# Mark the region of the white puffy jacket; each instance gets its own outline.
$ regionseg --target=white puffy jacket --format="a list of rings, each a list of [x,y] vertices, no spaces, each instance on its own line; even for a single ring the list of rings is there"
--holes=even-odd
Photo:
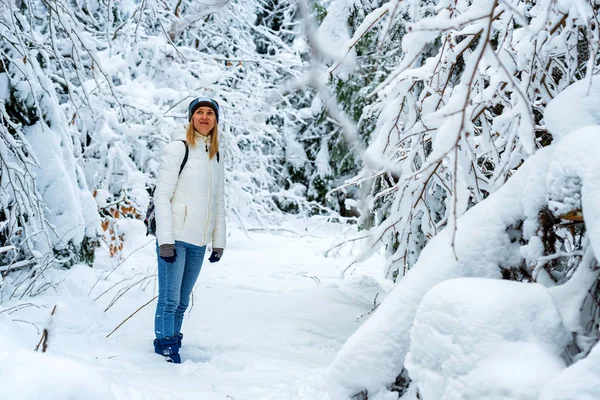
[[[156,235],[159,245],[172,243],[176,240],[199,246],[207,245],[212,240],[212,248],[225,248],[226,236],[226,230],[224,204],[224,170],[222,154],[219,162],[216,155],[209,161],[209,154],[206,149],[207,144],[200,137],[195,148],[188,145],[189,151],[187,163],[179,176],[179,170],[185,154],[185,144],[180,141],[175,141],[166,145],[162,152],[154,198],[156,221]]]

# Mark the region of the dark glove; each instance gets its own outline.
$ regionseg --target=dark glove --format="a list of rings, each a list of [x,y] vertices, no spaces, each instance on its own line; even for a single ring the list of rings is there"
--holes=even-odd
[[[223,254],[224,249],[220,248],[214,248],[212,252],[210,258],[209,256],[209,261],[212,263],[219,262]]]
[[[163,244],[159,246],[159,254],[162,259],[168,263],[173,263],[176,259],[176,255],[175,244]]]

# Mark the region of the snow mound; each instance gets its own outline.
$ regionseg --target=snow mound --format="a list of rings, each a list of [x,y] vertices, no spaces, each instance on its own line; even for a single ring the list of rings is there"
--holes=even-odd
[[[495,347],[486,358],[479,362],[473,370],[466,375],[459,377],[449,383],[444,395],[444,399],[451,400],[475,399],[482,400],[537,400],[540,391],[548,381],[557,375],[564,367],[563,361],[555,356],[550,354],[535,343],[515,342],[505,342]]]
[[[575,363],[564,370],[551,381],[543,390],[538,400],[595,400],[600,399],[600,347],[597,343],[587,357]]]
[[[548,380],[566,367],[560,356],[564,347],[570,340],[570,334],[563,325],[560,314],[546,288],[538,284],[475,278],[460,278],[446,281],[435,286],[427,292],[418,308],[411,334],[410,348],[405,364],[411,379],[417,383],[423,398],[430,400],[440,399],[457,400],[466,398],[481,399],[535,399]]]
[[[15,351],[3,352],[0,356],[0,386],[2,390],[2,398],[8,399],[31,400],[110,400],[115,398],[112,393],[109,385],[104,378],[85,365],[66,358],[46,353],[36,353],[31,350],[19,350]]]
[[[22,347],[25,345],[21,339],[21,335],[19,331],[14,324],[12,324],[11,318],[9,318],[7,313],[0,313],[0,327],[3,327],[0,331],[0,343],[2,343],[3,348],[13,348]],[[6,311],[1,308],[0,307],[0,311]]]
[[[344,281],[340,288],[340,292],[347,296],[351,301],[365,307],[374,307],[381,302],[392,288],[391,286],[386,285],[386,287],[382,286],[381,282],[370,276],[363,275],[356,277],[352,276]]]
[[[553,137],[560,140],[572,131],[576,129],[592,125],[600,125],[600,76],[596,75],[590,80],[586,78],[571,85],[554,98],[547,106],[544,113],[544,120],[547,128],[552,133]]]

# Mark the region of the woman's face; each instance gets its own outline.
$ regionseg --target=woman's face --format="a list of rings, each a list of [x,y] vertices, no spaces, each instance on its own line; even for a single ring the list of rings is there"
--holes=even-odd
[[[192,117],[193,124],[196,131],[198,131],[201,135],[206,136],[210,134],[216,123],[216,116],[214,112],[210,107],[202,106],[197,109],[194,113]]]

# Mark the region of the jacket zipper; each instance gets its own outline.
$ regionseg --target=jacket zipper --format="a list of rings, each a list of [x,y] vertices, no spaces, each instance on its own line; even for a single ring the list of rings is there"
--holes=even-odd
[[[209,222],[210,212],[211,197],[212,181],[212,171],[210,159],[208,153],[206,153],[209,175],[208,197],[208,206],[206,218],[206,222],[203,237],[203,241],[205,244],[207,243],[206,236],[208,226]]]

